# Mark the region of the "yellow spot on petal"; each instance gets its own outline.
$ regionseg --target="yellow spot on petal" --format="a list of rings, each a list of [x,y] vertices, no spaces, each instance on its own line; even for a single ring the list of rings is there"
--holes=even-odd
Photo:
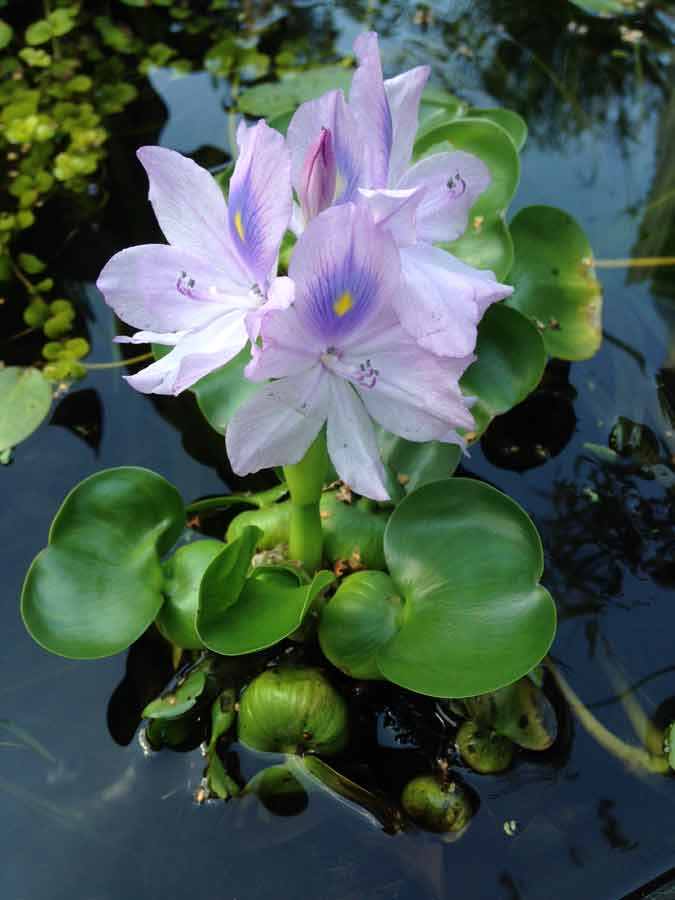
[[[351,294],[349,291],[345,291],[335,302],[333,305],[333,309],[339,317],[343,317],[353,306],[353,302]]]
[[[243,226],[241,212],[237,211],[234,218],[234,222],[237,233],[240,239],[243,241],[245,236],[244,228]]]

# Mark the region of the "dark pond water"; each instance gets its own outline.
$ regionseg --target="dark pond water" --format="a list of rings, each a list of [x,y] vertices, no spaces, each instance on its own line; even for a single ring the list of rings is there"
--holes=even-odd
[[[466,834],[453,845],[420,835],[387,836],[351,810],[324,796],[313,796],[305,813],[291,818],[271,817],[254,804],[194,804],[204,762],[198,752],[145,755],[113,715],[108,726],[108,703],[125,673],[125,657],[83,664],[52,657],[31,642],[18,616],[18,598],[25,569],[46,540],[48,525],[62,498],[76,482],[105,466],[147,465],[176,484],[186,499],[219,492],[228,476],[221,439],[201,422],[190,397],[164,401],[135,394],[115,370],[93,372],[60,400],[50,421],[16,450],[11,466],[0,469],[3,591],[0,699],[0,896],[5,900],[148,900],[204,895],[225,900],[386,898],[390,900],[544,900],[618,900],[675,866],[672,820],[675,781],[633,774],[572,724],[561,748],[541,761],[524,760],[503,777],[466,776],[480,796],[480,809]],[[673,554],[675,362],[675,276],[672,269],[602,269],[605,338],[599,355],[587,362],[551,368],[539,392],[495,426],[463,466],[513,496],[531,513],[546,545],[546,584],[557,599],[561,621],[553,653],[573,686],[606,725],[628,741],[634,738],[618,695],[622,679],[650,714],[675,693]],[[365,23],[380,30],[387,72],[430,61],[436,82],[479,104],[512,106],[527,118],[531,135],[523,156],[523,177],[513,210],[534,202],[564,207],[583,224],[598,259],[674,254],[675,100],[668,90],[673,21],[663,7],[629,24],[646,32],[640,51],[621,37],[618,23],[592,21],[561,0],[549,3],[457,2],[431,4],[297,3],[277,10],[290,29],[307,29],[319,47],[344,55]],[[112,251],[157,238],[134,148],[155,141],[216,164],[227,159],[226,84],[199,73],[179,78],[157,69],[140,101],[120,117],[104,177],[110,202],[63,244],[65,211],[56,206],[40,240],[54,272],[80,301],[94,349],[89,360],[111,360],[115,326],[92,282]],[[629,465],[611,469],[585,445],[605,445],[619,416],[644,425],[656,436],[648,477]],[[6,361],[29,360],[36,349],[14,343],[3,348]],[[7,727],[8,722],[40,743],[32,750]],[[17,330],[6,307],[1,334]],[[513,837],[503,831],[509,820],[517,822]]]

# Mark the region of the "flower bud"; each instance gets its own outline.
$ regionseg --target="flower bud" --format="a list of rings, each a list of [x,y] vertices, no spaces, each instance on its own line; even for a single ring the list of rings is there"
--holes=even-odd
[[[249,684],[241,697],[238,724],[238,738],[244,744],[259,751],[296,754],[314,752],[324,755],[336,754],[345,746],[347,734],[347,708],[344,699],[317,669],[279,667],[266,670]]]
[[[318,138],[310,147],[305,159],[300,175],[301,186],[299,192],[299,197],[302,209],[307,221],[311,220],[332,203],[335,195],[337,170],[330,130],[323,128]]]

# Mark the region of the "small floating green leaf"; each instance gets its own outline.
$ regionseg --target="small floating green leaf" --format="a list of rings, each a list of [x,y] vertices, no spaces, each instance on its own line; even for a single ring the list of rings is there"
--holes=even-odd
[[[500,107],[495,108],[470,108],[467,115],[474,118],[482,118],[493,122],[505,130],[509,135],[518,151],[521,151],[526,141],[528,132],[527,125],[523,118],[514,111]]]
[[[195,671],[187,677],[183,683],[172,692],[149,703],[143,710],[142,714],[144,718],[161,719],[177,718],[192,708],[203,691],[206,684],[206,674],[202,671]]]
[[[576,221],[567,212],[548,206],[531,206],[523,209],[514,217],[510,227],[515,249],[515,262],[507,280],[515,287],[514,294],[504,302],[531,318],[542,331],[545,347],[550,356],[572,361],[588,359],[594,355],[600,347],[602,336],[601,308],[602,304],[601,288],[592,268],[592,251],[586,235]]]
[[[327,91],[341,88],[348,91],[352,76],[352,70],[340,66],[331,65],[317,67],[304,71],[287,73],[279,82],[257,85],[242,92],[238,100],[238,109],[249,116],[270,117],[290,109],[294,109],[302,103],[318,97]]]
[[[47,417],[52,401],[52,391],[49,383],[40,371],[33,368],[8,367],[0,369],[0,452],[10,449],[31,435]]]

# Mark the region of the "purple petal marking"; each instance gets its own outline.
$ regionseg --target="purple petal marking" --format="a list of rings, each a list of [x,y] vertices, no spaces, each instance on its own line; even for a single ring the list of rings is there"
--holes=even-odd
[[[340,202],[352,201],[363,176],[363,149],[361,136],[355,119],[345,100],[342,90],[335,90],[324,94],[321,98],[302,104],[293,115],[287,131],[287,143],[290,150],[292,162],[292,183],[300,198],[303,190],[303,168],[312,147],[320,137],[322,129],[330,130],[336,168],[336,179],[335,198]]]
[[[309,149],[301,174],[301,186],[299,192],[299,197],[306,221],[310,220],[332,204],[335,195],[337,170],[330,129],[322,128],[319,137]]]
[[[358,67],[353,77],[350,93],[349,104],[355,115],[365,144],[366,160],[366,178],[359,186],[369,188],[384,188],[388,186],[390,158],[393,135],[392,117],[384,86],[378,44],[377,33],[369,32],[358,36],[354,43],[354,51],[358,61]]]
[[[251,305],[248,287],[234,281],[227,272],[208,261],[206,256],[199,256],[170,245],[142,245],[123,250],[112,257],[101,272],[97,284],[107,303],[123,321],[138,329],[162,332],[182,331],[200,327],[229,309]],[[222,264],[222,256],[217,260]]]
[[[366,206],[346,204],[326,210],[311,222],[294,248],[288,273],[296,285],[295,308],[306,330],[313,334],[315,342],[322,352],[338,345],[367,324],[368,319],[389,302],[399,283],[400,266],[398,252],[389,234],[376,226]]]
[[[307,372],[267,384],[235,412],[226,430],[226,444],[228,456],[233,469],[240,476],[269,467],[299,463],[325,423],[328,407],[328,377],[320,364]]]
[[[402,325],[420,345],[438,356],[462,358],[472,353],[476,344],[478,324],[487,306],[512,294],[512,287],[498,283],[492,273],[474,269],[461,263],[449,253],[427,244],[420,244],[401,249],[402,279],[403,288],[394,298],[393,303]]]
[[[423,197],[425,190],[424,186],[405,190],[375,190],[359,189],[359,195],[367,204],[377,226],[389,231],[398,247],[404,247],[416,242],[416,225],[417,209]]]
[[[290,220],[292,209],[292,198],[290,176],[290,157],[282,136],[262,120],[248,129],[242,121],[236,133],[240,152],[230,183],[229,192],[229,236],[249,276],[249,284],[256,283],[263,289],[276,268],[279,247]]]
[[[174,246],[227,269],[234,279],[242,282],[246,280],[229,241],[227,225],[227,207],[221,189],[210,174],[192,160],[174,151],[154,146],[144,146],[136,152],[149,177],[149,198],[160,226],[167,240]]]
[[[362,401],[350,384],[339,378],[328,376],[332,395],[327,427],[327,444],[329,456],[342,480],[358,493],[375,500],[389,500],[389,495],[384,484],[385,474],[380,457],[373,425]]]
[[[384,86],[392,117],[392,144],[389,168],[389,185],[394,187],[409,166],[415,137],[418,127],[419,106],[422,93],[430,73],[430,66],[420,66],[405,72],[391,79],[385,80]]]
[[[489,169],[478,157],[460,151],[432,155],[419,161],[406,172],[398,183],[397,188],[410,188],[423,185],[426,189],[417,213],[418,240],[427,242],[442,241],[449,242],[459,237],[466,229],[470,210],[478,197],[486,190],[490,183]]]
[[[129,384],[140,392],[170,395],[176,395],[191,386],[203,376],[225,364],[240,352],[247,342],[244,311],[238,310],[226,314],[205,326],[190,333],[178,341],[176,345],[168,354],[133,376],[124,376]]]

